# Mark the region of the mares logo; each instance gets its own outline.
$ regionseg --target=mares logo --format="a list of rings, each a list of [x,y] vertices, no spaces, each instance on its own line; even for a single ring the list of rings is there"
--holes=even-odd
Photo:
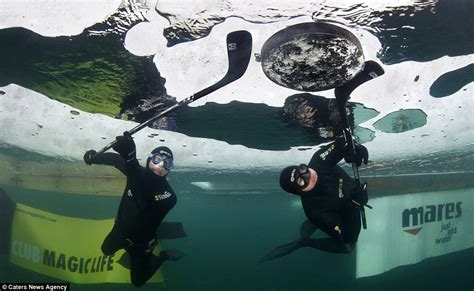
[[[460,217],[462,215],[461,200],[460,202],[432,205],[422,206],[408,209],[404,209],[402,215],[402,227],[404,231],[413,235],[417,235],[422,229],[422,225],[426,223],[434,222],[438,222]]]

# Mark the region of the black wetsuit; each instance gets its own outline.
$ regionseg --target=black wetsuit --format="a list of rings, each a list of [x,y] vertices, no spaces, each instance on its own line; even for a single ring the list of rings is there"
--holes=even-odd
[[[130,256],[131,283],[136,286],[141,286],[154,274],[164,260],[170,259],[164,256],[154,256],[152,252],[156,238],[157,229],[166,215],[176,204],[178,198],[165,177],[157,176],[147,168],[141,167],[136,159],[126,163],[119,154],[105,153],[94,158],[93,163],[98,164],[112,165],[127,176],[127,183],[122,196],[115,223],[113,228],[104,241],[102,248],[103,254],[112,255],[118,250],[124,248]]]
[[[309,163],[308,166],[316,171],[318,175],[318,179],[315,188],[301,195],[301,199],[305,214],[311,223],[333,238],[348,244],[352,244],[356,242],[361,228],[360,211],[351,203],[351,197],[356,185],[354,179],[349,176],[337,163],[344,157],[345,141],[339,137],[335,142],[323,147],[314,154]],[[336,227],[340,229],[341,233],[336,230]]]

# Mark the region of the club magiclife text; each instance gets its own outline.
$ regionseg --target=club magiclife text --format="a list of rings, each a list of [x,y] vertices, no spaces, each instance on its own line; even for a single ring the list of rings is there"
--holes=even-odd
[[[13,240],[11,250],[13,256],[35,263],[42,263],[43,265],[65,271],[76,272],[83,274],[108,271],[113,271],[113,267],[114,259],[113,255],[111,256],[100,255],[96,257],[91,257],[83,258],[56,252],[51,250],[45,249],[42,253],[39,247],[22,241]]]

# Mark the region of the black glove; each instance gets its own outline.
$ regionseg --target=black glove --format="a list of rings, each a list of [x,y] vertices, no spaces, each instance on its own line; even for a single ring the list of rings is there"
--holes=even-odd
[[[350,146],[346,146],[344,158],[347,163],[351,163],[355,162],[358,167],[361,166],[363,160],[364,164],[367,164],[369,156],[367,148],[364,146],[359,144],[355,144],[355,157],[352,149]]]
[[[117,142],[113,145],[113,149],[120,154],[122,158],[126,161],[130,161],[131,160],[136,159],[136,147],[134,142],[129,132],[126,131],[122,136],[117,136],[116,139]]]
[[[88,150],[84,155],[83,158],[84,162],[88,165],[92,165],[93,163],[92,161],[95,156],[97,152],[96,151],[91,149],[92,150]]]
[[[363,206],[367,204],[368,200],[367,183],[363,183],[362,185],[358,186],[355,187],[352,194],[352,202],[357,206]]]

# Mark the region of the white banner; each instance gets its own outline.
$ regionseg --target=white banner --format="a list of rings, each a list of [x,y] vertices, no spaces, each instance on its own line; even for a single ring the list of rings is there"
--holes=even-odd
[[[422,193],[393,196],[372,199],[368,202],[373,206],[373,210],[366,210],[368,229],[362,230],[358,241],[357,248],[356,277],[358,278],[380,274],[396,267],[419,262],[426,258],[438,256],[469,248],[474,247],[474,189],[468,189]]]

